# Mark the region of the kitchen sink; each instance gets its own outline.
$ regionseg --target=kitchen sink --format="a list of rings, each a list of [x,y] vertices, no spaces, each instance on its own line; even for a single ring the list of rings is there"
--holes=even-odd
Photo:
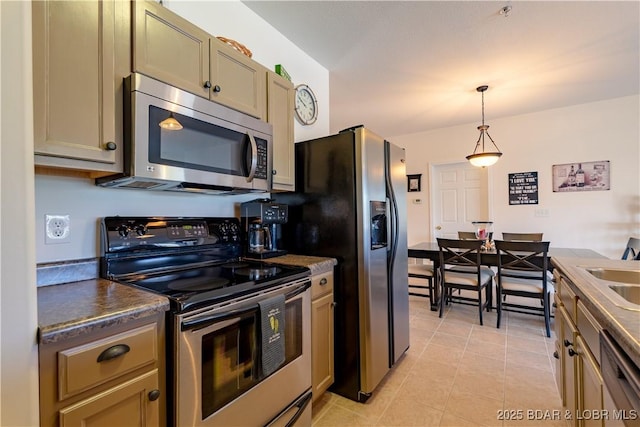
[[[615,282],[640,286],[640,270],[624,270],[620,269],[598,268],[586,268],[586,271],[593,275],[595,277],[599,279]]]
[[[602,280],[616,283],[607,283],[605,287],[601,288],[604,294],[619,307],[626,310],[636,311],[640,311],[640,269],[621,269],[598,267],[590,267],[582,266],[586,271],[596,278]]]
[[[610,285],[609,288],[611,289],[623,298],[628,301],[636,305],[640,305],[640,285]]]

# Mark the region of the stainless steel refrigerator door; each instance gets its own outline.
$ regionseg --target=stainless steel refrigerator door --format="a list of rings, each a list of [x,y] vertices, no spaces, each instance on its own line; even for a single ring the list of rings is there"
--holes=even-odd
[[[408,348],[410,336],[409,318],[408,281],[407,209],[406,182],[405,150],[386,141],[387,165],[387,192],[389,200],[390,221],[389,232],[389,280],[390,318],[392,336],[391,340],[390,359],[391,365],[395,364]]]
[[[387,249],[383,246],[372,245],[371,224],[370,219],[374,216],[371,211],[372,201],[386,202],[384,140],[378,136],[364,128],[355,130],[357,206],[359,217],[357,221],[359,253],[358,265],[360,282],[358,283],[359,291],[360,365],[360,391],[367,394],[371,393],[389,370],[389,318],[387,264]]]

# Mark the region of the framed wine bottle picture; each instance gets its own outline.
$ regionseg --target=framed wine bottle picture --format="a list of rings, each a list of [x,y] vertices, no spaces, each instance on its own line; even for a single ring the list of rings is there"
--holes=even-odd
[[[553,184],[553,192],[559,192],[588,191],[595,191],[610,190],[610,161],[592,161],[590,162],[582,162],[554,165],[552,166]]]

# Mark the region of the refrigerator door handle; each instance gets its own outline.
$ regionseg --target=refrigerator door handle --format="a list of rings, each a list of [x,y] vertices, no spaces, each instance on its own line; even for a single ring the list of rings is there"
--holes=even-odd
[[[389,271],[390,277],[392,277],[393,267],[395,260],[398,243],[399,227],[398,220],[399,222],[399,216],[396,198],[391,178],[391,173],[390,148],[389,143],[385,143],[385,178],[387,190],[387,204],[389,211],[390,225],[388,228],[392,234],[391,239],[387,239],[390,243],[388,249],[390,253],[389,260]]]

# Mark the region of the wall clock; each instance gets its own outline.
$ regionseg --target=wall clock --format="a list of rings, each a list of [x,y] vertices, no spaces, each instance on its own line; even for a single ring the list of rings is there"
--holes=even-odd
[[[303,125],[311,125],[317,120],[318,112],[318,106],[317,99],[313,91],[306,84],[302,84],[295,87],[295,112],[297,120]]]

